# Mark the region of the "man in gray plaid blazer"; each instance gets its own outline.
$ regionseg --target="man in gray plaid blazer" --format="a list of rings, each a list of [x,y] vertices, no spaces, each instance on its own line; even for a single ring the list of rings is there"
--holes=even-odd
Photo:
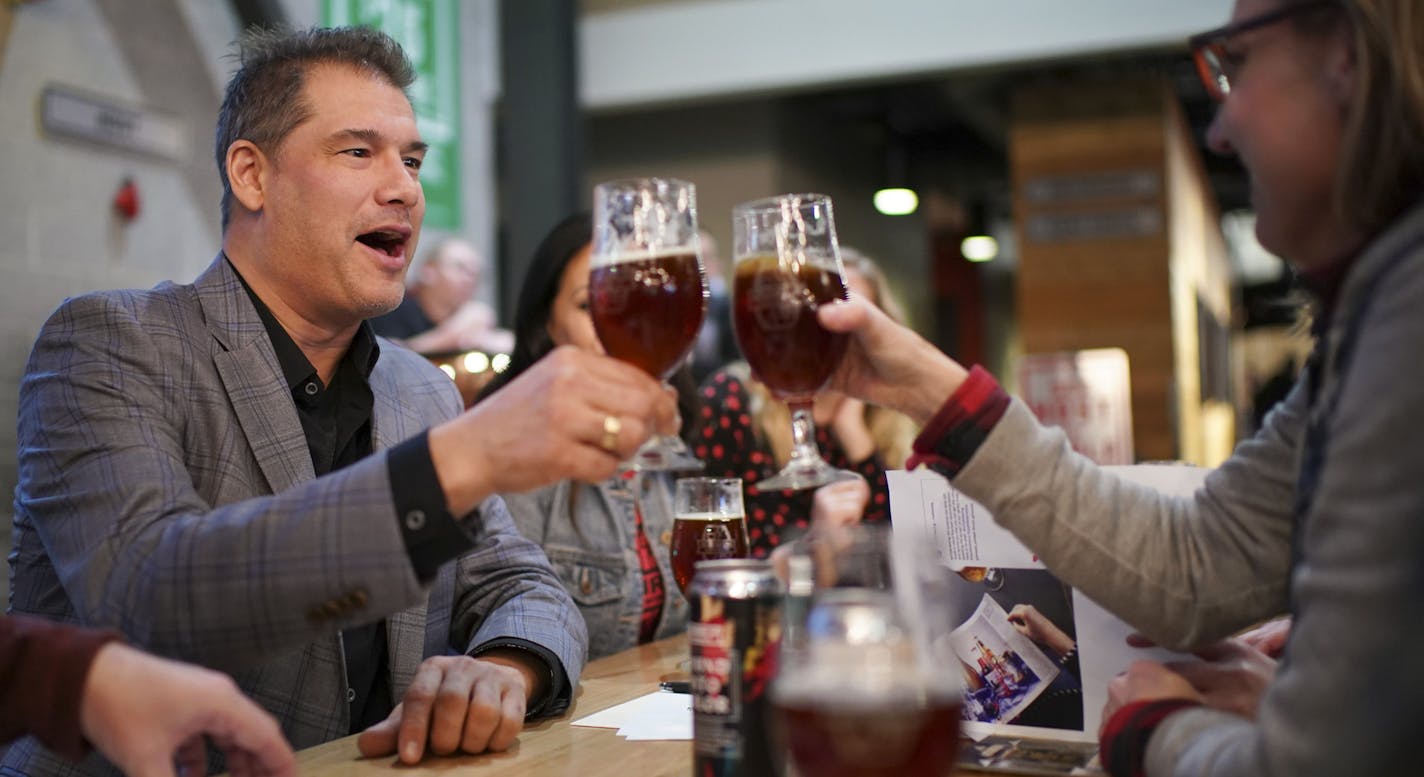
[[[425,152],[405,90],[413,76],[400,48],[377,31],[348,29],[257,35],[244,42],[242,67],[229,84],[218,124],[217,157],[225,188],[223,252],[192,285],[162,284],[152,290],[97,293],[66,301],[43,327],[21,385],[14,552],[11,557],[12,609],[85,625],[115,627],[147,650],[224,670],[277,719],[296,748],[360,731],[362,752],[417,762],[426,752],[503,750],[512,744],[526,716],[561,712],[579,678],[587,642],[583,621],[538,548],[518,535],[496,491],[517,492],[565,478],[604,479],[652,433],[676,430],[674,401],[654,380],[627,364],[574,350],[559,351],[472,411],[461,413],[454,385],[425,360],[371,334],[365,320],[397,305],[425,208],[417,173]],[[102,774],[113,770],[95,755],[76,766],[24,739],[9,750],[0,772],[31,774]]]

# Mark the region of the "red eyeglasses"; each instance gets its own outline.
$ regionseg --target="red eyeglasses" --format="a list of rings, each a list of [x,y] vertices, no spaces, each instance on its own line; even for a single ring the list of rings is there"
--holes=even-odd
[[[1227,44],[1230,39],[1240,34],[1274,24],[1303,12],[1326,8],[1342,8],[1342,0],[1310,0],[1288,4],[1268,12],[1193,36],[1188,41],[1198,73],[1210,97],[1220,103],[1231,90],[1231,80],[1239,63],[1238,57],[1228,50]]]

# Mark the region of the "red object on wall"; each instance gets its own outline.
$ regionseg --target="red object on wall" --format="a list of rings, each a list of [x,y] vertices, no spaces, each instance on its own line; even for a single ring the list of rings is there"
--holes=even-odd
[[[934,343],[961,364],[983,364],[985,359],[985,316],[983,291],[979,265],[970,262],[961,255],[960,244],[965,232],[961,229],[942,229],[931,232],[933,302],[936,317]]]
[[[140,211],[140,203],[138,190],[136,185],[131,178],[125,178],[114,197],[112,203],[113,209],[127,221],[131,221],[136,218]]]

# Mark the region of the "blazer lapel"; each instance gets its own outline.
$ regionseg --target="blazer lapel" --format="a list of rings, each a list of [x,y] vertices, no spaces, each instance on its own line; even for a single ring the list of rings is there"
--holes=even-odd
[[[403,393],[393,369],[379,359],[368,379],[373,395],[372,424],[372,442],[374,451],[384,450],[405,440],[426,427],[429,423],[406,402],[402,400]],[[399,348],[391,343],[385,342],[382,348]]]
[[[266,331],[241,282],[222,254],[194,283],[211,333],[222,348],[214,357],[216,369],[232,402],[235,414],[272,492],[277,493],[314,478],[314,471],[301,424]]]
[[[446,563],[440,570],[425,603],[408,608],[388,617],[386,627],[394,701],[399,702],[412,681],[422,661],[429,656],[450,654],[449,641],[450,611],[453,601],[454,565]],[[402,442],[426,426],[428,422],[404,400],[405,394],[399,382],[397,373],[385,359],[383,354],[368,379],[373,394],[372,427],[373,451],[379,452]],[[383,349],[400,347],[383,341],[380,345]]]

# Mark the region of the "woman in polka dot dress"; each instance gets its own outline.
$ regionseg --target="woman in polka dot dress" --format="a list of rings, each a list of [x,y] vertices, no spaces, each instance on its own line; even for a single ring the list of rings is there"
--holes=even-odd
[[[776,474],[786,462],[791,452],[790,412],[785,403],[775,399],[764,385],[752,378],[746,362],[736,362],[708,376],[700,390],[701,406],[690,443],[696,456],[706,462],[707,476],[742,478],[746,486],[745,502],[752,555],[761,559],[814,524],[889,521],[889,510],[885,471],[902,467],[918,430],[907,417],[830,391],[817,394],[813,411],[818,446],[830,465],[858,473],[865,479],[845,481],[812,490],[762,492],[755,488],[758,481]],[[850,291],[871,300],[898,321],[903,320],[879,268],[866,256],[845,246],[840,249]]]

